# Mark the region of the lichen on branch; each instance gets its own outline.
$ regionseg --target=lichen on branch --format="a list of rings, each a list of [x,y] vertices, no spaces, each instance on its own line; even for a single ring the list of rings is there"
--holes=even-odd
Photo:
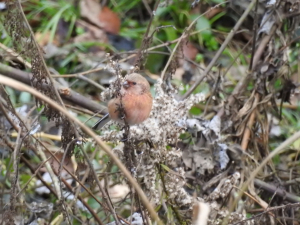
[[[130,135],[128,141],[132,143],[130,151],[134,151],[136,164],[134,168],[130,168],[132,173],[139,179],[143,179],[144,189],[148,196],[154,203],[158,204],[160,200],[157,184],[162,184],[164,189],[168,194],[168,202],[177,206],[187,206],[191,208],[192,198],[183,188],[185,184],[184,173],[184,169],[176,166],[176,172],[171,171],[174,166],[174,162],[180,160],[183,152],[177,147],[177,143],[180,141],[179,137],[181,133],[185,131],[185,128],[180,121],[187,120],[189,109],[195,104],[204,100],[204,95],[200,93],[193,95],[185,100],[181,101],[176,100],[174,95],[165,92],[162,88],[162,82],[160,78],[155,85],[155,96],[152,109],[150,116],[147,120],[140,124],[130,127]],[[117,131],[115,130],[104,130],[101,136],[103,140],[118,143],[123,137],[124,130]],[[123,150],[125,145],[119,145],[115,150],[121,158],[124,158]],[[158,169],[162,165],[166,168],[171,168],[170,171]],[[159,170],[168,176],[157,176]],[[103,96],[109,94],[113,90],[108,90]],[[112,122],[109,124],[116,124],[116,122]]]

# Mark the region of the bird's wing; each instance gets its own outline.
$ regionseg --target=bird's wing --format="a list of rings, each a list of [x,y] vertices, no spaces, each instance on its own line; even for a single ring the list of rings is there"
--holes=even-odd
[[[93,129],[101,129],[105,124],[111,120],[109,116],[109,114],[104,115],[101,119],[98,120],[96,124],[91,128]]]

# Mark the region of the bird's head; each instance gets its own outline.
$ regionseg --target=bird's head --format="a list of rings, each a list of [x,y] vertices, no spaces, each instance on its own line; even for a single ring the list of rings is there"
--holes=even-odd
[[[149,83],[144,77],[139,74],[135,73],[133,73],[124,78],[126,79],[125,80],[122,85],[123,89],[128,93],[132,94],[139,95],[146,93],[147,93],[150,91],[150,87]]]

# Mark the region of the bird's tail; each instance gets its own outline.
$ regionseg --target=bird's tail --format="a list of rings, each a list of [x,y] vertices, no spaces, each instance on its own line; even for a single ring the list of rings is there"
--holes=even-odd
[[[109,114],[104,115],[101,119],[98,120],[96,124],[91,128],[93,129],[101,129],[106,123],[110,121],[110,119]]]

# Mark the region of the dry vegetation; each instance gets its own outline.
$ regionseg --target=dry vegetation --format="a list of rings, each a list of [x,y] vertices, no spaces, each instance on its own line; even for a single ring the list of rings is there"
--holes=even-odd
[[[300,224],[299,143],[300,134],[298,100],[299,70],[298,66],[300,2],[291,0],[249,1],[130,1],[124,0],[108,2],[90,0],[72,1],[27,1],[7,0],[5,9],[1,16],[3,28],[0,46],[1,61],[0,66],[0,188],[0,224],[193,224],[197,225],[236,224]],[[145,76],[151,84],[154,101],[150,117],[142,124],[131,126],[111,122],[96,133],[89,128],[96,120],[107,112],[104,102],[119,88],[118,81],[122,80],[124,75],[137,71]]]

